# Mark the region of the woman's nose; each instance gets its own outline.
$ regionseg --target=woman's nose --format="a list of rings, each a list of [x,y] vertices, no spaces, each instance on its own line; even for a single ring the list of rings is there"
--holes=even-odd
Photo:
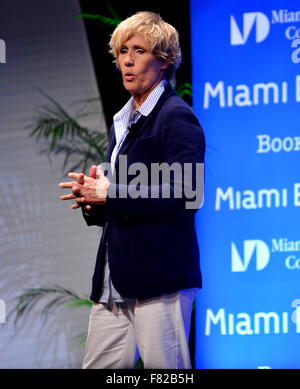
[[[133,64],[133,58],[132,54],[128,52],[125,57],[125,65],[129,66]]]

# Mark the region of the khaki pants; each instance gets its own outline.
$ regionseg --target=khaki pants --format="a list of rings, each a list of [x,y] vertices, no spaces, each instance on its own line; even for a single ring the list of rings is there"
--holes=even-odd
[[[109,310],[103,303],[93,303],[89,320],[88,335],[82,368],[105,369],[103,368],[122,369],[133,368],[140,353],[145,369],[190,369],[191,365],[188,344],[192,304],[198,288],[184,290],[154,298],[141,301],[137,300],[131,305],[113,303]]]

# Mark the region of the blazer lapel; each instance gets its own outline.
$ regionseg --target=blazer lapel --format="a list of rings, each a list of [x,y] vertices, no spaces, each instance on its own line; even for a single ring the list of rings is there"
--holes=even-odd
[[[147,123],[151,121],[151,120],[155,114],[161,107],[168,98],[176,94],[171,85],[167,83],[164,91],[156,104],[154,108],[148,116],[143,116],[134,124],[132,124],[126,137],[116,157],[115,168],[117,167],[119,160],[119,154],[125,154],[126,152],[134,142],[142,133]]]
[[[110,162],[111,158],[111,155],[115,146],[116,142],[114,128],[114,126],[113,125],[110,129],[109,139],[108,144],[107,152],[106,153],[105,162]]]
[[[150,114],[149,116],[141,116],[136,123],[132,124],[126,137],[120,149],[116,158],[116,162],[115,162],[117,165],[119,154],[124,154],[133,143],[136,139],[136,138],[140,136],[141,133],[143,128],[150,118]]]

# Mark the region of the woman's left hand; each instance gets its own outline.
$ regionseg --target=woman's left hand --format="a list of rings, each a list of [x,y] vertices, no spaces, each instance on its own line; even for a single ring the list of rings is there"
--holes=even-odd
[[[101,167],[96,167],[95,165],[90,168],[90,178],[82,173],[71,172],[67,175],[71,178],[75,179],[77,181],[64,182],[59,184],[59,188],[68,188],[72,189],[72,194],[63,195],[60,197],[62,200],[66,200],[75,199],[76,203],[71,206],[72,210],[81,207],[79,206],[84,206],[89,209],[88,205],[95,205],[104,204],[106,201],[108,187],[110,183],[108,179],[105,177]]]

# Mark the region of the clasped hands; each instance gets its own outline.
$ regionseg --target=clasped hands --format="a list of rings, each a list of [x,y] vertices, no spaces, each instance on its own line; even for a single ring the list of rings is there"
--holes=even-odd
[[[106,201],[108,187],[110,183],[106,176],[104,174],[101,166],[97,166],[93,165],[90,169],[89,176],[87,176],[82,173],[69,172],[68,177],[77,180],[75,181],[63,182],[59,184],[59,188],[68,188],[72,189],[72,193],[60,196],[61,200],[70,200],[74,199],[76,202],[70,208],[75,209],[82,207],[87,210],[90,210],[92,205],[97,205],[104,204]]]

